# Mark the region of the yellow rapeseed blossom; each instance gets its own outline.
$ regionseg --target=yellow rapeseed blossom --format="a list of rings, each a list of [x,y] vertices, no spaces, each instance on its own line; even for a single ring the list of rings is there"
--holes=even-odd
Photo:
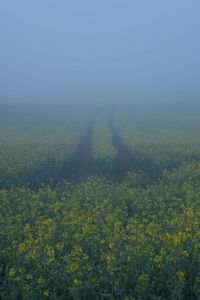
[[[143,273],[139,276],[139,280],[142,281],[147,281],[148,279],[148,274],[144,273]]]
[[[94,276],[91,280],[92,283],[95,284],[97,283],[97,278],[95,277]]]
[[[21,243],[20,245],[19,243],[19,252],[23,253],[24,252],[26,251],[26,247],[27,248],[25,243]]]
[[[47,249],[47,254],[48,256],[51,260],[55,258],[55,251],[53,247],[48,246]]]
[[[28,275],[26,276],[28,280],[32,280],[33,278],[34,277],[30,274],[26,274]]]
[[[45,281],[46,280],[42,277],[38,278],[38,281],[37,281],[39,285],[44,285]]]
[[[48,290],[44,290],[43,293],[43,294],[45,297],[49,297],[49,291]]]
[[[185,273],[182,271],[177,271],[176,273],[177,277],[181,280],[183,280],[185,276]]]
[[[57,250],[61,250],[59,251],[63,250],[64,247],[64,243],[62,242],[58,242],[55,246],[56,251]]]
[[[79,279],[74,279],[73,284],[76,286],[81,286],[83,282]]]
[[[80,267],[78,263],[72,263],[67,270],[68,270],[68,271],[73,273],[77,271]]]
[[[8,275],[10,276],[8,277],[14,277],[16,274],[16,270],[13,268],[12,267],[9,271]]]

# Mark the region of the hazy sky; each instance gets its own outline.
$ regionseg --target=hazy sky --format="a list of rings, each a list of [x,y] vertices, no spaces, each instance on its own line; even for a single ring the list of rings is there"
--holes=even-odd
[[[166,1],[156,0],[119,0],[82,0],[78,1],[74,0],[36,0],[32,1],[24,0],[1,0],[0,6],[0,99],[39,97],[58,97],[74,93],[86,94],[90,91],[96,93],[119,93],[124,91],[165,90],[199,90],[200,86],[200,0],[170,0]]]

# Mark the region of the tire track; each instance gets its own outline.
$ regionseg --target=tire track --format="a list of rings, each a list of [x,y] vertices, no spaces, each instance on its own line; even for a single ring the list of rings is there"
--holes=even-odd
[[[93,170],[92,146],[92,141],[93,127],[94,121],[98,113],[97,109],[94,114],[89,118],[85,131],[81,138],[71,159],[69,163],[65,166],[63,174],[63,178],[66,178],[74,182],[79,182],[85,179],[91,175]]]
[[[112,170],[111,175],[115,180],[122,180],[126,174],[130,171],[144,172],[150,176],[151,178],[154,177],[150,166],[152,166],[152,162],[147,158],[141,157],[137,154],[137,158],[129,147],[125,145],[115,124],[114,119],[115,112],[116,108],[114,106],[109,116],[109,120],[108,120],[111,131],[112,139],[112,143],[114,147],[117,151],[117,156],[115,161],[114,162]]]
[[[135,160],[132,155],[131,151],[129,149],[123,142],[121,138],[118,130],[116,126],[115,125],[114,119],[115,111],[115,106],[111,111],[110,115],[109,116],[109,124],[111,132],[112,137],[112,141],[113,147],[117,150],[117,154],[116,159],[114,162],[112,170],[112,177],[115,179],[121,180],[126,174],[127,172],[132,170],[135,164]]]

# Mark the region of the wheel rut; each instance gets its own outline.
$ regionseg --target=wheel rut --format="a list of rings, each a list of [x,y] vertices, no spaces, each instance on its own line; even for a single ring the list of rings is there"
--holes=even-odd
[[[75,184],[85,180],[90,176],[98,174],[98,169],[95,168],[95,162],[94,158],[92,154],[92,144],[93,128],[94,122],[98,113],[97,109],[91,116],[88,121],[87,125],[83,134],[79,141],[70,161],[66,163],[63,169],[62,175],[62,179],[66,179]],[[105,174],[101,174],[101,176],[110,177],[114,180],[121,181],[129,171],[140,171],[148,173],[151,175],[148,170],[151,163],[147,158],[144,160],[141,158],[135,156],[133,152],[123,141],[121,137],[118,129],[115,123],[115,106],[111,111],[108,119],[109,125],[111,132],[112,143],[114,147],[117,151],[116,157],[113,162],[113,165],[110,172]]]
[[[152,163],[147,157],[145,158],[140,155],[134,155],[133,151],[125,144],[124,143],[120,135],[118,128],[116,127],[114,119],[115,115],[116,108],[114,106],[110,113],[109,118],[108,120],[111,132],[112,140],[113,147],[117,150],[117,155],[113,165],[112,172],[111,176],[116,180],[122,180],[127,173],[131,171],[144,172],[148,174],[151,178],[153,177],[152,170],[150,170],[150,165],[151,167]]]
[[[65,166],[63,174],[63,178],[69,179],[71,181],[75,182],[79,182],[85,179],[91,175],[92,173],[93,168],[92,147],[92,146],[93,124],[98,113],[98,110],[96,110],[89,119],[87,125],[83,134],[69,163]]]
[[[136,164],[136,162],[133,156],[131,151],[123,142],[117,127],[116,126],[114,121],[115,111],[115,106],[111,111],[111,112],[109,116],[109,120],[108,120],[111,132],[112,140],[113,147],[117,150],[117,154],[112,170],[112,177],[115,179],[121,180],[125,176],[127,172],[132,170]]]

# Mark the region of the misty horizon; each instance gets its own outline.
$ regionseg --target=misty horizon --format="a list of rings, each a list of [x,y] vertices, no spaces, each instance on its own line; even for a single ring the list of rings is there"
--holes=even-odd
[[[83,100],[89,98],[97,99],[110,98],[133,98],[138,94],[153,97],[157,93],[163,95],[168,93],[174,95],[179,94],[198,97],[200,93],[199,80],[200,59],[199,55],[200,49],[199,33],[200,23],[199,15],[200,3],[196,1],[170,1],[166,2],[130,1],[125,2],[117,1],[103,1],[99,2],[89,1],[60,2],[48,1],[35,1],[31,3],[23,0],[17,1],[3,1],[0,6],[0,34],[1,38],[0,59],[0,101],[39,101],[43,99],[51,101],[57,101],[57,99],[78,99]]]

